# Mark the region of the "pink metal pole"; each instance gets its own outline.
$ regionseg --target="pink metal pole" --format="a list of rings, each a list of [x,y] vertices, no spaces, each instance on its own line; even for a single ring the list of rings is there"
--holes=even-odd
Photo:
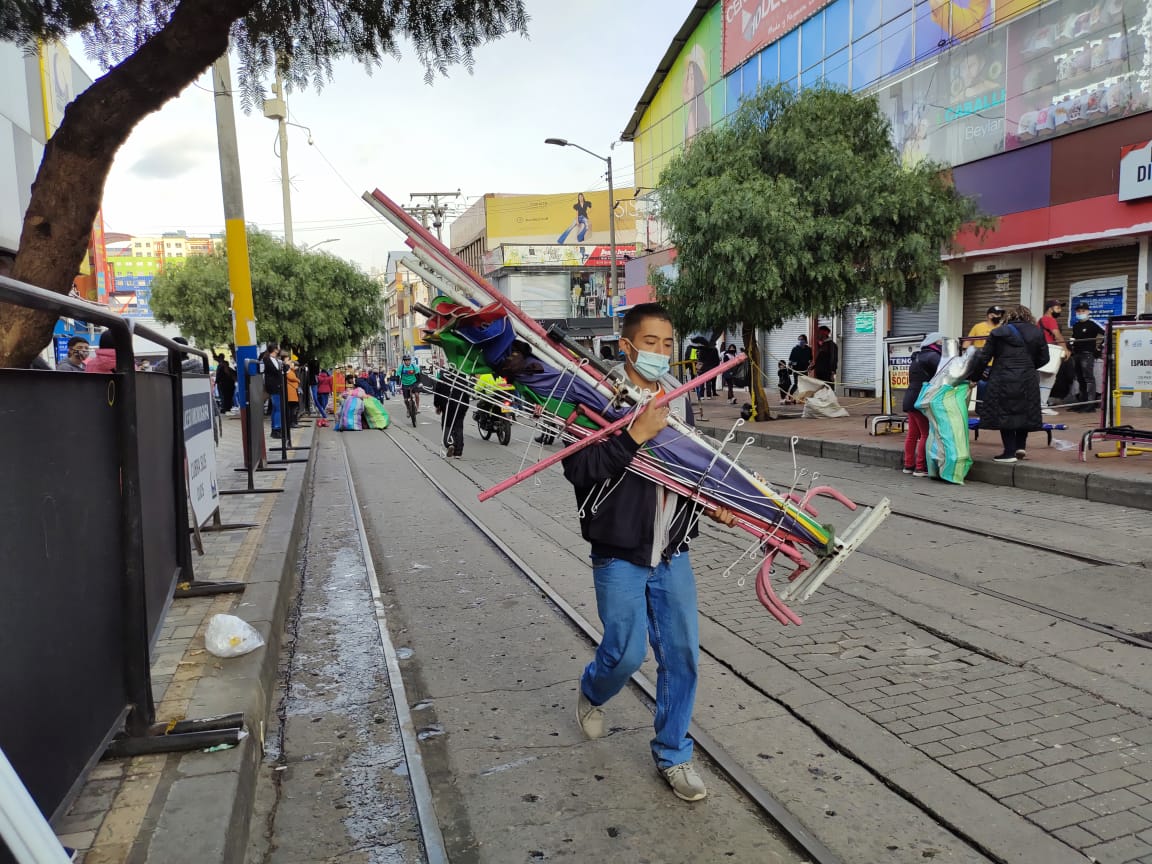
[[[607,426],[553,454],[496,485],[480,493],[479,500],[483,502],[529,478],[588,446],[625,427],[635,419],[635,411],[625,416]],[[667,393],[655,400],[657,407],[663,406],[709,380],[738,365],[746,359],[745,354],[740,354],[725,363]]]

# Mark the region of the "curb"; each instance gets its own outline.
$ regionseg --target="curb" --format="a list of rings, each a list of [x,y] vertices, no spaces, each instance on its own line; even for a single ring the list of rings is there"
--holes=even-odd
[[[304,499],[311,482],[315,461],[312,448],[303,472],[289,472],[266,525],[239,605],[232,613],[252,624],[266,641],[264,647],[250,654],[223,662],[198,682],[188,710],[189,717],[209,717],[243,710],[248,734],[232,751],[205,755],[198,751],[182,754],[162,782],[170,784],[163,802],[153,802],[155,826],[142,859],[147,864],[190,864],[211,861],[241,864],[245,859],[266,727],[278,676],[284,624],[295,585],[296,566],[305,513]],[[312,445],[317,436],[314,431],[308,444]]]
[[[1152,480],[1091,471],[1083,472],[1029,463],[1003,464],[980,460],[974,461],[967,479],[971,481],[1046,493],[1152,511]],[[900,450],[875,445],[805,438],[800,438],[796,445],[796,453],[805,456],[830,459],[892,469],[900,469],[902,457]],[[750,431],[745,428],[740,430],[740,438],[753,438],[753,445],[790,453],[792,436]],[[696,426],[700,432],[721,440],[730,430],[706,425]]]

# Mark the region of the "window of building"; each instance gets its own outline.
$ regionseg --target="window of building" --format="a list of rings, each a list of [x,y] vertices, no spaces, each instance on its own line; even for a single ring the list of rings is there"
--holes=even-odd
[[[792,31],[779,40],[780,52],[780,80],[787,82],[796,78],[799,72],[799,29]]]
[[[825,61],[824,68],[825,80],[830,84],[842,87],[846,89],[850,87],[850,67],[848,50],[844,49],[831,56]]]
[[[888,75],[912,63],[913,55],[913,13],[909,11],[886,24],[882,27],[881,76]]]
[[[802,73],[800,81],[801,88],[810,87],[815,85],[820,82],[823,77],[824,71],[823,64],[817,64]]]
[[[850,9],[849,0],[838,0],[826,9],[824,13],[825,27],[825,49],[829,52],[834,52],[848,45],[850,28]]]
[[[761,71],[761,81],[768,86],[778,83],[780,79],[779,60],[780,52],[778,43],[774,43],[767,47],[760,53]]]
[[[855,42],[852,47],[852,64],[851,85],[854,90],[859,90],[870,85],[880,77],[881,59],[881,40],[879,31],[875,31]]]
[[[741,88],[742,95],[749,96],[756,92],[759,86],[760,76],[759,77],[760,59],[760,55],[755,55],[742,67],[741,74],[742,81]]]
[[[819,64],[824,59],[824,12],[819,12],[801,25],[801,70],[807,70]]]
[[[859,0],[854,4],[852,16],[852,36],[853,42],[870,33],[881,25],[881,5],[880,0]]]
[[[726,113],[731,114],[738,108],[742,93],[742,70],[736,70],[725,79],[726,93]]]
[[[887,22],[907,12],[911,11],[913,0],[882,0],[883,21]]]

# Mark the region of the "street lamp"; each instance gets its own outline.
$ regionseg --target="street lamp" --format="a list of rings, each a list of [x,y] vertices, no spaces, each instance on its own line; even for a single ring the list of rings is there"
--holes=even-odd
[[[613,331],[617,333],[618,323],[614,307],[617,300],[617,262],[615,220],[615,207],[612,162],[611,156],[604,157],[589,150],[580,145],[562,138],[546,138],[545,143],[551,145],[563,147],[574,147],[606,163],[607,167],[607,172],[610,218],[609,226],[610,242],[610,267],[608,293],[613,305],[612,311]]]
[[[341,238],[329,238],[309,245],[303,244],[300,245],[300,251],[309,252],[321,245],[334,242],[338,242]]]

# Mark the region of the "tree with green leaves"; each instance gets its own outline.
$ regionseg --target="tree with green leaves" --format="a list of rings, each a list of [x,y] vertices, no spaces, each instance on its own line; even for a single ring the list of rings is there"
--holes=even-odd
[[[249,236],[249,257],[259,340],[289,344],[300,356],[314,358],[327,365],[341,361],[379,330],[383,309],[379,284],[353,265],[324,252],[309,252],[288,246],[268,234],[252,231]],[[227,254],[221,251],[207,256],[191,256],[154,280],[150,305],[158,320],[175,324],[201,346],[216,346],[232,342]]]
[[[989,228],[973,201],[956,192],[944,167],[928,162],[904,167],[891,141],[889,124],[874,97],[861,97],[830,87],[805,88],[801,93],[783,85],[764,89],[746,100],[726,122],[698,135],[662,172],[659,184],[660,215],[678,252],[678,277],[655,280],[657,291],[682,333],[740,324],[752,365],[753,398],[757,419],[770,419],[755,330],[779,328],[788,317],[833,314],[853,301],[889,302],[902,307],[918,307],[936,291],[946,268],[941,259],[965,222]]]
[[[302,0],[287,3],[273,0],[19,0],[0,3],[0,38],[28,45],[80,33],[90,53],[109,71],[69,104],[59,128],[47,143],[25,217],[12,277],[66,295],[82,261],[114,155],[138,123],[177,95],[232,46],[239,58],[239,84],[246,109],[261,103],[264,80],[275,65],[296,89],[329,82],[334,59],[350,56],[372,69],[387,56],[398,56],[404,40],[412,43],[430,81],[456,63],[471,68],[476,47],[510,33],[525,33],[527,19],[522,0],[367,0]],[[0,304],[0,366],[24,366],[49,342],[55,318],[45,313]]]

